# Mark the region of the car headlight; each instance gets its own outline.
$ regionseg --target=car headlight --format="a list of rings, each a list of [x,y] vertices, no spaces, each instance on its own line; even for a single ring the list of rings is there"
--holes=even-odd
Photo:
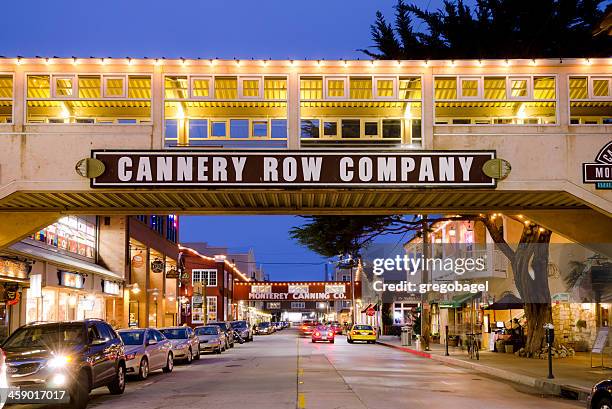
[[[126,354],[126,360],[133,360],[136,356],[136,354]]]
[[[59,356],[55,356],[48,361],[48,366],[55,369],[62,368],[66,367],[71,361],[72,363],[72,357],[70,356],[58,355]]]

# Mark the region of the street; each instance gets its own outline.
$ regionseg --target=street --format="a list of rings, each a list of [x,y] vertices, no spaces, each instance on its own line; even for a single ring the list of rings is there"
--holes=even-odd
[[[254,342],[240,345],[220,355],[207,355],[190,365],[177,365],[171,375],[156,371],[143,383],[130,378],[123,396],[110,396],[106,388],[100,388],[92,393],[89,407],[142,409],[169,408],[323,408],[412,408],[416,407],[470,409],[487,407],[497,409],[534,408],[545,409],[580,408],[581,404],[556,398],[543,398],[525,388],[493,380],[467,370],[445,366],[432,361],[379,345],[348,344],[344,336],[338,336],[334,344],[312,344],[309,338],[298,338],[295,330],[290,329],[270,335],[256,337]]]

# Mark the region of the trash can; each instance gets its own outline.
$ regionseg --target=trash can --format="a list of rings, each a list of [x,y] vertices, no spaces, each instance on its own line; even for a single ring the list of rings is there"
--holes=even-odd
[[[413,329],[408,326],[405,326],[401,327],[401,345],[404,346],[409,346],[411,345],[412,337],[412,330]]]

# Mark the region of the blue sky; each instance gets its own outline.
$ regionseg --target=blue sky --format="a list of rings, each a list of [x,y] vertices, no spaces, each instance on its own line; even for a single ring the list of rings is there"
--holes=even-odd
[[[370,29],[378,9],[392,20],[394,0],[310,0],[306,1],[258,0],[211,1],[207,0],[108,0],[96,2],[83,0],[21,0],[4,2],[2,10],[5,17],[0,35],[0,56],[28,56],[129,57],[205,58],[342,59],[365,58],[357,49],[371,46]],[[275,280],[287,279],[320,280],[324,275],[324,260],[288,239],[288,230],[301,221],[294,216],[259,216],[205,217],[182,217],[181,241],[202,241],[239,250],[254,248],[256,256]],[[434,9],[440,6],[440,0],[413,0],[418,4]]]

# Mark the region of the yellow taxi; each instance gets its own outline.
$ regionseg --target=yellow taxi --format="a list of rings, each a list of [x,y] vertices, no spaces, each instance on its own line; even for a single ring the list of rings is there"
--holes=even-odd
[[[364,341],[372,344],[376,342],[377,336],[375,329],[370,325],[358,324],[354,324],[347,335],[347,339],[348,343],[353,343],[356,341]]]

